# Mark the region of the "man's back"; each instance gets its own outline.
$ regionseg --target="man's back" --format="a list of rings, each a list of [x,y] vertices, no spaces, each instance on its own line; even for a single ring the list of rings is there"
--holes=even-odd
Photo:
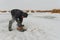
[[[11,11],[11,15],[18,18],[19,17],[21,17],[23,13],[24,12],[18,9],[14,9],[12,10]]]

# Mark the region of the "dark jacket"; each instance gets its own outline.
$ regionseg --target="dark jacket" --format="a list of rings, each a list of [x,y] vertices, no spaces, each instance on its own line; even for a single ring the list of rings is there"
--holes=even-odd
[[[16,18],[23,17],[21,16],[25,13],[21,10],[17,9],[13,9],[12,11],[11,9],[11,15]]]

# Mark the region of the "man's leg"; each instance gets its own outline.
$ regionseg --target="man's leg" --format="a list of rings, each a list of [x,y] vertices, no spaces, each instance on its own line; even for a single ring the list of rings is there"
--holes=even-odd
[[[9,21],[9,29],[8,27],[9,31],[12,31],[12,25],[15,20],[13,17],[12,20]]]
[[[26,29],[22,27],[24,27],[24,25],[22,25],[23,19],[23,18],[20,19],[15,21],[17,21],[17,27],[18,25],[17,30],[18,30],[22,32],[26,31]]]
[[[18,18],[16,19],[17,25],[18,27],[23,26],[25,25],[22,25],[23,19],[24,18]]]

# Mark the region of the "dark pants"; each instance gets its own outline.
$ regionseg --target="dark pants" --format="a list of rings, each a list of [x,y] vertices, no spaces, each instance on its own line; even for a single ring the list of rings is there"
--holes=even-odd
[[[11,28],[13,23],[14,23],[15,20],[17,22],[17,26],[20,27],[22,24],[23,18],[18,18],[12,17],[12,18],[9,22],[9,28]]]

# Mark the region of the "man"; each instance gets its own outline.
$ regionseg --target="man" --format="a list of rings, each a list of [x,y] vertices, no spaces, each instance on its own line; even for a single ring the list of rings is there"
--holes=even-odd
[[[12,31],[12,25],[15,20],[17,23],[17,27],[18,25],[17,29],[21,31],[25,31],[26,30],[22,27],[25,25],[22,25],[23,19],[24,18],[25,18],[29,15],[21,10],[17,9],[13,9],[12,11],[11,9],[12,20],[9,21],[9,31]]]

